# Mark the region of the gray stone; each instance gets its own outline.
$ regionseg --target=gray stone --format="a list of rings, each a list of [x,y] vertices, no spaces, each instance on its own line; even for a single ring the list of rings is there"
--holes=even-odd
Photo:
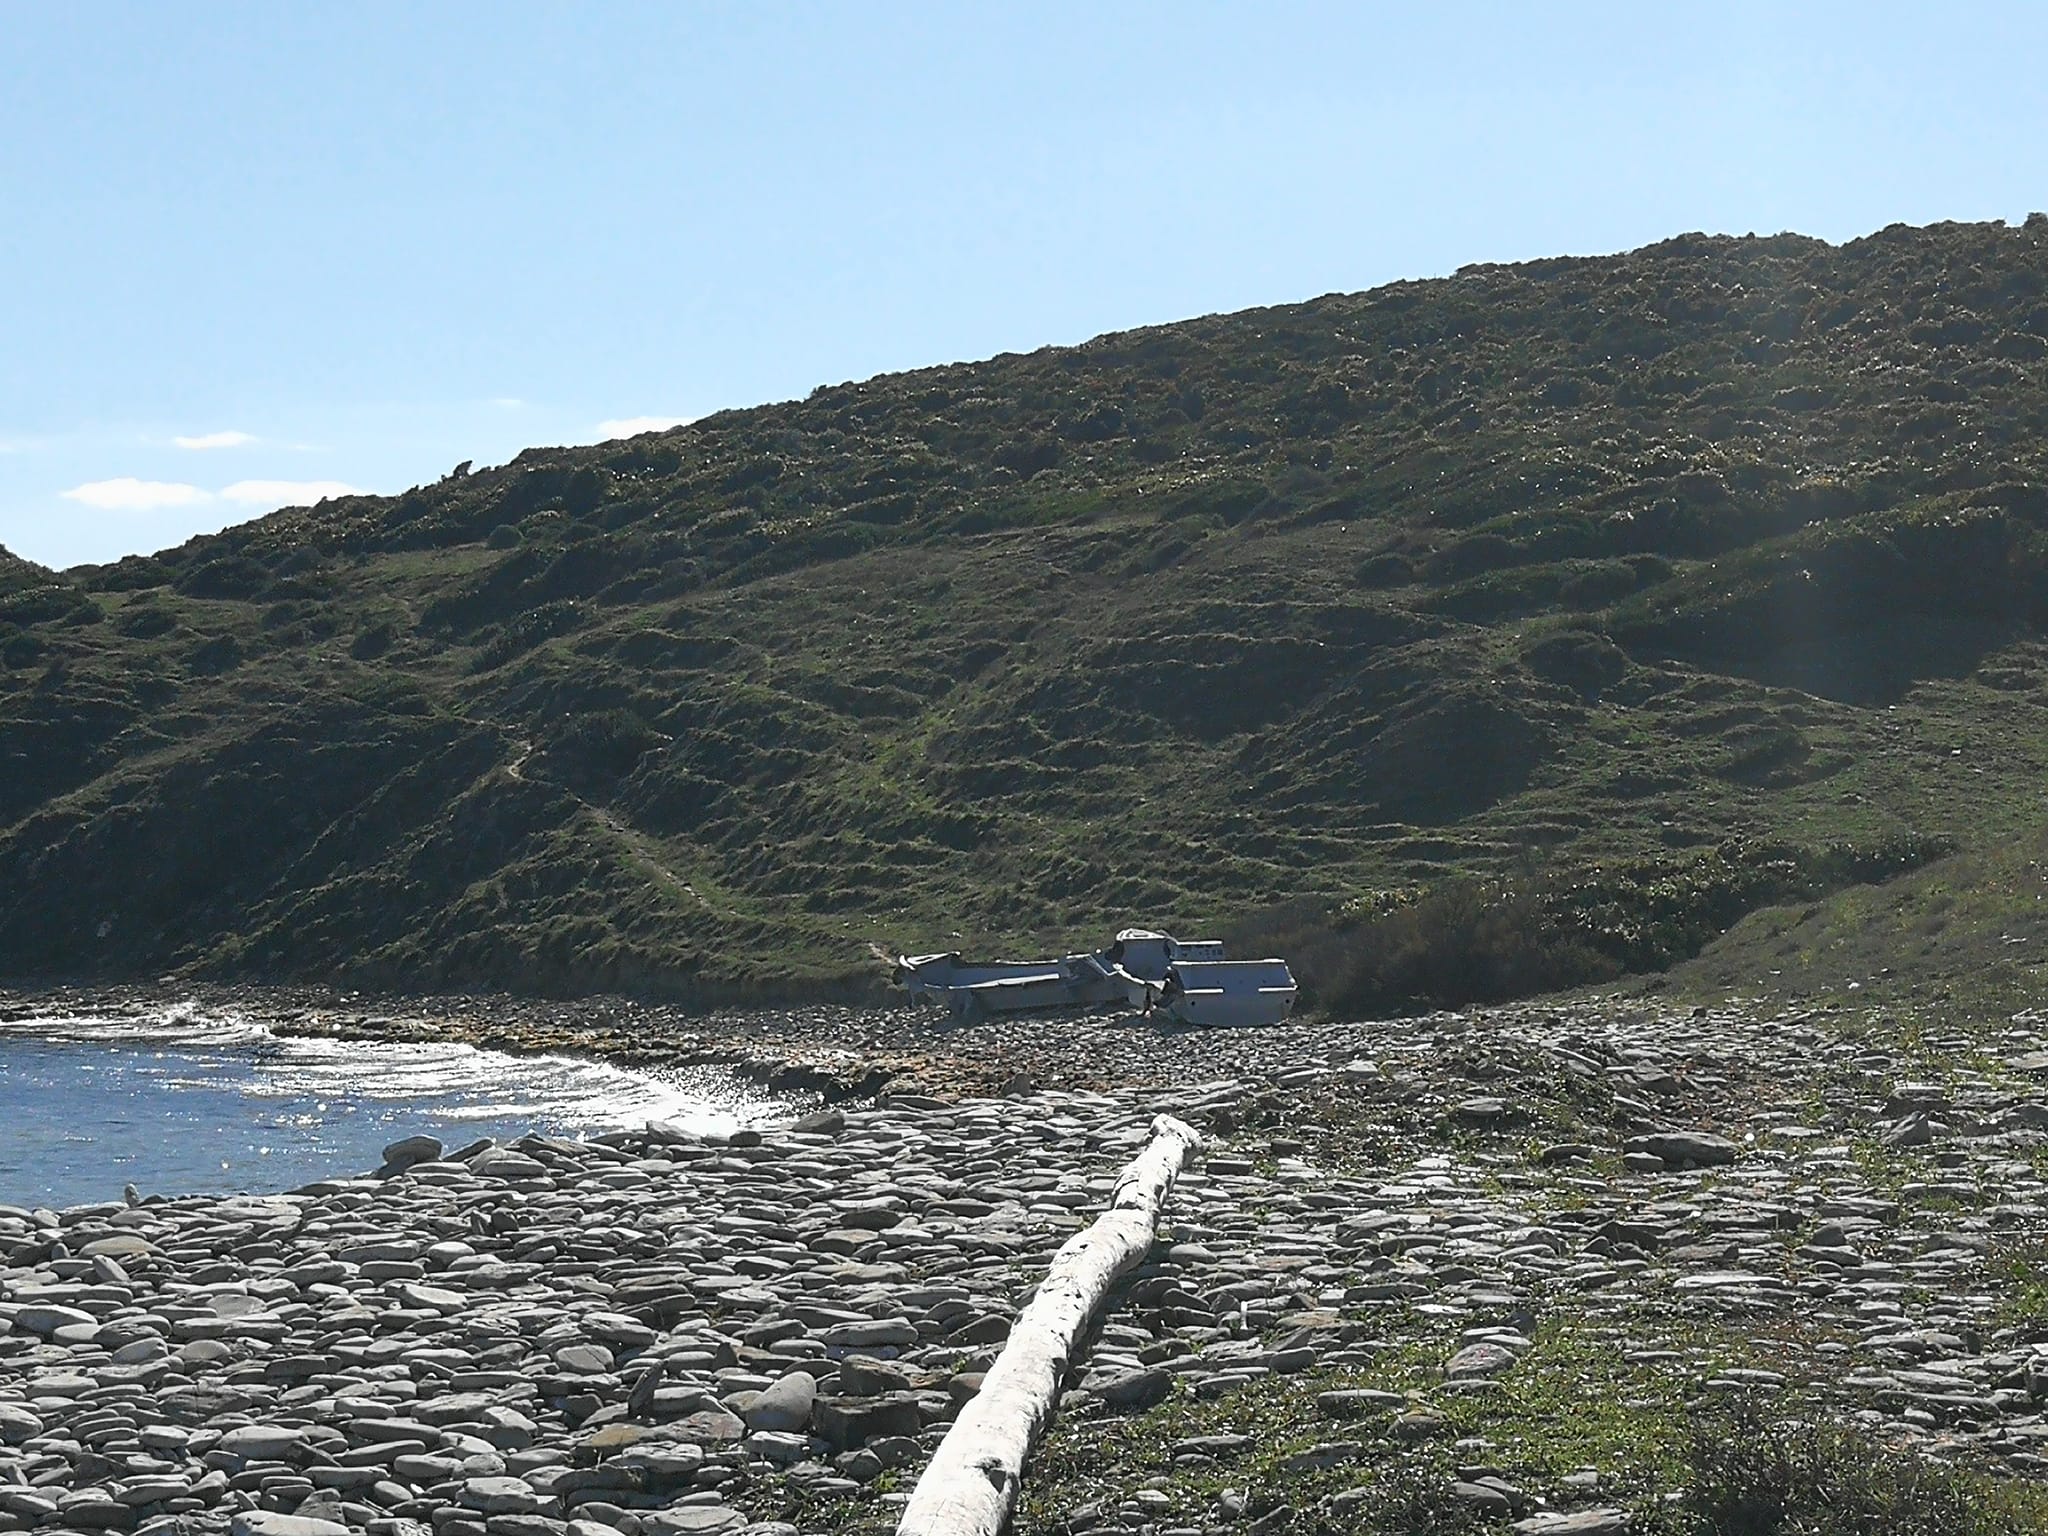
[[[817,1379],[805,1371],[794,1371],[759,1392],[740,1413],[752,1431],[797,1431],[808,1425],[817,1391]]]
[[[945,1338],[949,1346],[965,1348],[1001,1343],[1008,1338],[1012,1326],[1009,1319],[997,1314],[988,1313],[975,1316],[950,1329]]]
[[[674,1425],[674,1432],[681,1438],[697,1444],[723,1444],[739,1441],[746,1432],[745,1421],[738,1416],[722,1408],[711,1408],[690,1413]]]
[[[245,1511],[234,1516],[230,1528],[231,1536],[352,1536],[347,1525],[329,1520],[264,1511]]]
[[[1506,1493],[1490,1484],[1461,1480],[1453,1483],[1451,1491],[1455,1499],[1482,1514],[1505,1515],[1512,1513],[1513,1503]]]
[[[610,1371],[614,1363],[612,1352],[600,1345],[589,1343],[578,1343],[565,1346],[556,1352],[555,1359],[563,1371],[584,1375],[601,1375]]]
[[[1567,1513],[1545,1512],[1514,1522],[1511,1528],[1516,1536],[1622,1536],[1630,1529],[1630,1519],[1624,1511],[1612,1508],[1597,1508]]]
[[[1906,1149],[1928,1145],[1937,1139],[1933,1121],[1926,1114],[1912,1114],[1889,1126],[1880,1133],[1879,1140],[1887,1148]]]
[[[917,1329],[907,1318],[896,1317],[836,1324],[825,1329],[819,1337],[829,1352],[860,1353],[876,1350],[900,1348],[916,1344],[920,1338]]]
[[[739,1531],[750,1522],[744,1512],[722,1505],[695,1505],[641,1513],[642,1531],[649,1536],[722,1536]]]
[[[768,1430],[750,1435],[746,1442],[747,1451],[759,1458],[778,1465],[788,1466],[805,1459],[809,1451],[809,1442],[805,1436],[789,1432]]]
[[[838,1453],[857,1449],[871,1441],[898,1436],[916,1436],[922,1428],[922,1416],[915,1398],[905,1393],[876,1398],[819,1397],[814,1403],[812,1417],[814,1431]]]
[[[1147,1407],[1162,1401],[1171,1391],[1174,1377],[1164,1369],[1145,1368],[1119,1372],[1087,1389],[1105,1403],[1117,1407]]]
[[[857,1396],[875,1396],[908,1389],[911,1384],[909,1373],[901,1366],[858,1355],[850,1355],[839,1361],[837,1390],[840,1395]]]
[[[1699,1167],[1718,1166],[1735,1163],[1741,1153],[1738,1145],[1724,1137],[1700,1131],[1673,1130],[1632,1137],[1623,1144],[1625,1153],[1650,1155],[1673,1167]]]
[[[31,1522],[39,1522],[56,1514],[58,1509],[57,1500],[44,1493],[17,1486],[0,1484],[0,1511]]]
[[[1363,1449],[1361,1442],[1353,1440],[1320,1443],[1287,1457],[1281,1464],[1283,1470],[1292,1473],[1315,1471],[1355,1461]]]
[[[515,1152],[494,1149],[484,1152],[471,1161],[472,1170],[481,1177],[510,1180],[524,1180],[545,1178],[548,1172],[546,1166],[537,1160]]]
[[[540,1493],[524,1479],[508,1476],[472,1477],[463,1483],[459,1495],[462,1503],[489,1516],[505,1514],[546,1514],[557,1507],[556,1500]]]
[[[233,1428],[222,1435],[216,1450],[244,1461],[302,1461],[309,1455],[309,1445],[305,1431],[289,1427],[258,1424]]]
[[[442,1287],[411,1281],[402,1281],[396,1287],[397,1293],[403,1302],[410,1307],[452,1315],[465,1310],[470,1299],[462,1293]]]
[[[422,1251],[422,1243],[409,1239],[387,1239],[359,1243],[343,1249],[337,1256],[343,1263],[360,1265],[377,1262],[416,1260]]]
[[[1498,1376],[1516,1364],[1517,1356],[1513,1350],[1500,1344],[1482,1341],[1468,1345],[1454,1354],[1445,1366],[1445,1376],[1452,1381]]]
[[[442,1157],[444,1146],[440,1139],[429,1135],[421,1134],[406,1137],[387,1145],[383,1150],[383,1158],[386,1165],[395,1169],[404,1169],[423,1162],[437,1161]]]
[[[11,1319],[14,1327],[24,1332],[50,1338],[61,1328],[72,1326],[85,1326],[97,1331],[100,1321],[92,1313],[68,1306],[30,1304],[16,1308]]]
[[[89,1488],[63,1495],[59,1501],[58,1520],[67,1527],[88,1529],[105,1529],[127,1525],[133,1519],[133,1511],[103,1489]]]

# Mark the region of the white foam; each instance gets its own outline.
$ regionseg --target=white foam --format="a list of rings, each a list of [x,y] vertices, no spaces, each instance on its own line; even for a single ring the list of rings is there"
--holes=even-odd
[[[532,1121],[534,1128],[574,1134],[667,1121],[704,1131],[727,1131],[787,1114],[789,1106],[714,1068],[652,1073],[561,1055],[519,1055],[447,1042],[402,1043],[274,1035],[263,1023],[230,1010],[208,1012],[187,1003],[136,1016],[56,1015],[0,1022],[0,1042],[6,1037],[146,1050],[152,1047],[193,1061],[170,1063],[158,1080],[164,1087],[213,1088],[209,1067],[228,1057],[247,1074],[238,1087],[244,1096],[261,1100],[314,1099],[319,1105],[433,1100],[432,1117],[450,1121]]]
[[[229,1009],[207,1014],[194,1002],[188,1001],[138,1016],[54,1015],[0,1021],[0,1035],[74,1043],[151,1044],[182,1048],[246,1046],[273,1038],[266,1026]]]

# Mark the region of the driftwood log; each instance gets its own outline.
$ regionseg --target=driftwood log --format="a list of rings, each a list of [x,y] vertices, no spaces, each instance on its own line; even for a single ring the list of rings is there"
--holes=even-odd
[[[1056,1405],[1075,1347],[1118,1277],[1141,1260],[1150,1248],[1164,1203],[1199,1132],[1177,1119],[1162,1115],[1153,1122],[1151,1143],[1120,1173],[1108,1210],[1060,1248],[1030,1303],[1024,1308],[978,1393],[963,1408],[912,1493],[897,1527],[898,1536],[999,1536],[1013,1512],[1026,1459]]]

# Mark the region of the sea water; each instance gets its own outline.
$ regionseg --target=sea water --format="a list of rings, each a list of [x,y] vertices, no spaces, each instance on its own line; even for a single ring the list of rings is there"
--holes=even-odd
[[[395,1044],[274,1036],[258,1021],[183,1005],[146,1017],[53,1016],[0,1023],[0,1204],[54,1206],[120,1199],[126,1183],[146,1194],[270,1192],[374,1169],[388,1143],[416,1132],[439,1136],[451,1150],[484,1136],[506,1141],[529,1132],[573,1136],[662,1120],[702,1131],[725,1131],[797,1112],[729,1073],[706,1068],[662,1076],[561,1056],[514,1055],[447,1043]]]

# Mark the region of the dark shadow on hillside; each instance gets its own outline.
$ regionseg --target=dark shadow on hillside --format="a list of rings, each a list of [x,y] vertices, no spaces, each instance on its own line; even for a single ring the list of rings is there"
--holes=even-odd
[[[1968,678],[1987,658],[2016,638],[2013,625],[1995,616],[1937,616],[1903,613],[1823,634],[1798,633],[1793,625],[1758,626],[1743,634],[1733,622],[1674,624],[1645,644],[1640,638],[1631,648],[1641,661],[1676,661],[1705,671],[1741,677],[1770,687],[1789,688],[1857,707],[1872,708],[1898,703],[1917,683]]]
[[[1791,688],[1856,706],[1877,707],[1898,702],[1918,682],[1967,678],[1991,654],[2013,638],[2008,627],[1994,618],[1944,618],[1910,615],[1829,637],[1788,643],[1777,651],[1760,656],[1727,658],[1723,669],[1771,686]]]
[[[1503,703],[1479,694],[1454,694],[1388,726],[1365,750],[1359,776],[1388,817],[1421,826],[1440,826],[1488,808],[1523,789],[1548,750],[1543,729]]]

